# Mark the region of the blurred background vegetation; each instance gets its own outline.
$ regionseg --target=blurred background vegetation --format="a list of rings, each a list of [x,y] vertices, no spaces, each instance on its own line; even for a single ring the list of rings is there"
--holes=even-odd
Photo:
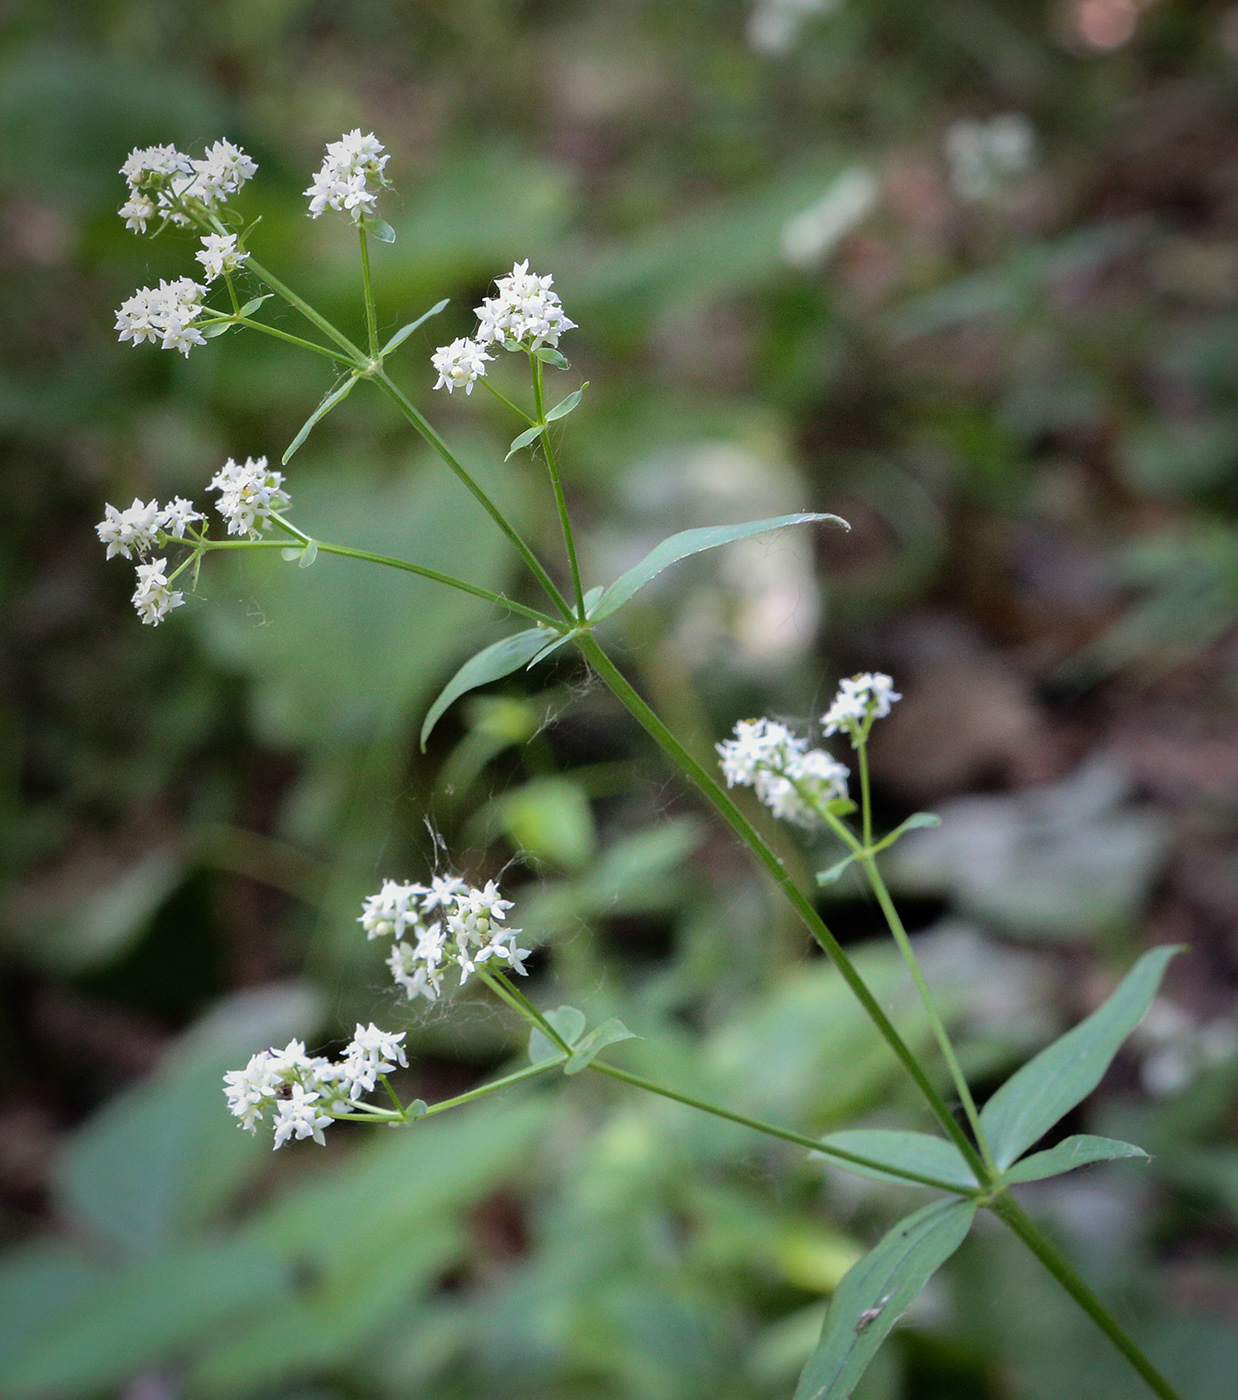
[[[807,720],[857,666],[890,670],[906,695],[874,753],[885,817],[932,805],[945,824],[906,842],[891,872],[982,1091],[1099,998],[1145,943],[1189,941],[1141,1037],[1071,1124],[1144,1142],[1151,1167],[1105,1166],[1028,1190],[1028,1201],[1194,1400],[1231,1395],[1238,1358],[1238,715],[1238,5],[1200,0],[574,0],[222,0],[192,7],[167,0],[11,1],[0,15],[0,433],[0,1394],[22,1396],[701,1400],[789,1396],[837,1279],[909,1197],[584,1075],[396,1132],[348,1128],[274,1157],[226,1117],[219,1074],[293,1033],[325,1046],[361,1019],[409,1029],[406,1097],[456,1093],[521,1055],[520,1027],[478,996],[429,1011],[398,1006],[353,920],[363,892],[444,865],[505,880],[536,943],[534,995],[622,1017],[644,1038],[614,1053],[626,1065],[801,1128],[919,1120],[893,1063],[747,863],[583,672],[563,660],[457,706],[421,757],[413,740],[429,696],[503,621],[468,601],[340,560],[204,569],[200,597],[155,632],[133,618],[130,571],[105,561],[92,532],[105,500],[196,495],[226,455],[278,455],[329,384],[319,365],[272,341],[232,334],[184,359],[115,342],[111,311],[138,284],[187,270],[190,244],[135,240],[117,219],[120,162],[133,144],[238,140],[262,167],[245,195],[260,258],[349,328],[358,323],[355,245],[340,221],[309,222],[301,194],[327,140],[358,124],[391,149],[393,246],[375,252],[383,320],[393,329],[447,294],[451,308],[402,350],[395,374],[550,552],[555,533],[534,463],[501,460],[512,430],[487,397],[430,403],[430,349],[466,329],[489,280],[522,257],[553,273],[576,330],[563,347],[593,388],[565,431],[563,458],[591,584],[609,579],[671,529],[809,508],[841,512],[856,529],[749,542],[684,566],[624,614],[623,664],[699,751],[753,712]],[[864,1383],[864,1400],[1118,1400],[1140,1389],[1014,1241],[981,1229],[912,1310]],[[324,422],[290,469],[297,520],[316,535],[440,565],[494,587],[521,587],[503,544],[377,396],[358,391]],[[913,1038],[925,1038],[871,904],[844,881],[823,908]],[[783,841],[804,871],[833,856]]]

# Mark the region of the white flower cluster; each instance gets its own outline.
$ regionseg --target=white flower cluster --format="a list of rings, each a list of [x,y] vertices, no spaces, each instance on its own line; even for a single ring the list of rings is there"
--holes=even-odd
[[[1238,1051],[1238,1027],[1230,1018],[1218,1017],[1202,1023],[1184,1008],[1159,996],[1153,1002],[1145,1018],[1134,1034],[1133,1043],[1145,1053],[1139,1071],[1142,1085],[1152,1097],[1162,1097],[1181,1092],[1205,1069],[1230,1060]]]
[[[944,146],[951,187],[961,200],[976,203],[995,198],[1015,178],[1024,173],[1033,165],[1036,155],[1036,133],[1028,119],[1020,113],[1005,113],[986,121],[956,120],[946,130]]]
[[[861,673],[851,678],[843,679],[831,707],[821,719],[824,735],[829,736],[844,730],[850,734],[853,745],[866,737],[873,721],[889,714],[893,704],[903,697],[894,691],[892,678],[882,673]]]
[[[309,212],[315,219],[328,209],[349,212],[355,223],[370,214],[376,204],[379,190],[388,184],[383,173],[390,156],[383,154],[385,148],[372,133],[364,136],[358,128],[327,144],[324,161],[305,194],[310,197]]]
[[[433,1002],[441,995],[443,975],[453,966],[458,968],[460,985],[480,966],[489,962],[525,975],[524,960],[530,951],[516,945],[520,930],[501,926],[513,904],[501,898],[493,880],[480,890],[457,877],[435,877],[428,886],[385,881],[379,892],[366,898],[359,919],[369,939],[392,937],[395,941],[387,963],[395,982],[403,988],[410,1002],[420,995]]]
[[[115,328],[121,342],[130,341],[135,347],[146,341],[158,342],[164,350],[178,350],[187,356],[193,346],[204,344],[205,340],[200,330],[193,324],[203,311],[202,298],[204,287],[186,276],[172,281],[161,279],[158,288],[142,287],[121,305],[116,314]]]
[[[367,1027],[357,1024],[354,1037],[339,1061],[307,1054],[303,1042],[293,1039],[283,1050],[270,1049],[253,1055],[244,1069],[224,1074],[225,1094],[230,1110],[246,1130],[253,1132],[267,1110],[273,1109],[274,1146],[276,1150],[291,1138],[310,1138],[324,1146],[323,1129],[337,1117],[348,1116],[363,1093],[374,1092],[378,1077],[408,1063],[402,1044],[404,1033],[383,1032],[372,1023]]]
[[[283,488],[284,476],[280,471],[269,469],[267,459],[264,455],[257,459],[248,458],[240,465],[230,458],[211,480],[206,489],[220,492],[217,508],[227,523],[227,534],[245,534],[253,538],[270,525],[275,514],[291,505],[291,498]]]
[[[486,298],[476,310],[479,323],[474,339],[461,338],[435,352],[431,363],[440,376],[434,388],[446,387],[449,393],[460,387],[470,394],[475,381],[486,373],[485,364],[494,358],[484,352],[495,345],[511,350],[534,351],[543,346],[557,347],[561,334],[577,326],[564,313],[558,295],[552,290],[553,276],[530,274],[527,260],[514,266],[511,275],[496,279],[497,296]]]
[[[95,527],[100,541],[107,546],[107,559],[119,554],[129,560],[134,553],[141,557],[150,553],[163,538],[183,539],[186,527],[204,518],[187,499],[177,497],[165,508],[155,499],[146,504],[136,497],[129,509],[122,511],[109,504],[105,506],[105,518]],[[173,609],[184,604],[183,593],[172,589],[166,574],[167,559],[141,561],[136,565],[137,586],[132,600],[143,624],[156,625]]]
[[[751,786],[776,817],[809,827],[821,822],[820,808],[837,799],[846,797],[849,770],[822,749],[809,749],[808,742],[777,721],[762,718],[737,722],[734,731],[735,737],[716,746],[728,786]]]
[[[236,271],[249,255],[247,251],[238,248],[238,236],[234,234],[219,235],[211,234],[201,238],[202,248],[194,257],[202,264],[207,284],[211,283],[221,276]]]
[[[129,197],[119,212],[127,227],[139,233],[145,233],[148,223],[157,217],[185,226],[192,221],[184,211],[184,200],[191,195],[212,210],[237,191],[256,173],[257,165],[241,148],[226,140],[220,140],[206,150],[202,159],[194,159],[170,145],[134,148],[120,169],[129,186]]]

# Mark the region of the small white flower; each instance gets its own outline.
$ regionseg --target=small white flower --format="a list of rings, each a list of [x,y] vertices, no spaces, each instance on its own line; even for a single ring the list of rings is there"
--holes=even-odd
[[[156,545],[158,532],[163,523],[164,514],[155,499],[146,504],[136,497],[130,507],[122,512],[110,504],[105,505],[105,517],[96,527],[97,536],[107,547],[106,557],[110,559],[118,554],[129,560],[132,550],[140,555],[148,552]]]
[[[892,678],[882,673],[862,673],[854,677],[842,680],[837,694],[830,708],[821,720],[823,731],[826,736],[845,730],[851,735],[854,742],[865,737],[872,721],[887,716],[890,712],[893,704],[903,697],[894,691]]]
[[[552,290],[553,276],[530,274],[526,260],[514,266],[511,275],[496,280],[498,296],[486,298],[476,312],[480,323],[476,339],[482,347],[498,343],[506,348],[535,350],[543,345],[557,347],[561,334],[577,325],[564,314],[558,295]]]
[[[210,234],[201,238],[202,248],[194,257],[203,265],[206,280],[208,284],[224,274],[233,272],[250,256],[246,250],[238,250],[236,234],[219,235]]]
[[[290,1086],[289,1097],[277,1101],[275,1105],[275,1126],[274,1148],[278,1149],[291,1137],[301,1140],[310,1137],[320,1145],[326,1145],[322,1130],[334,1120],[322,1111],[321,1096],[318,1091],[308,1091],[298,1083]]]
[[[357,223],[375,207],[379,190],[388,184],[383,171],[389,159],[384,147],[372,133],[364,136],[358,128],[327,144],[323,163],[305,194],[310,198],[310,216],[316,218],[328,209],[349,213]]]
[[[115,327],[122,342],[131,341],[135,346],[147,341],[159,341],[162,348],[179,350],[187,356],[192,346],[206,343],[193,323],[203,310],[201,298],[205,288],[188,277],[171,281],[161,280],[159,288],[141,288],[117,310]]]
[[[206,149],[203,159],[191,161],[196,178],[191,191],[212,206],[238,191],[257,172],[258,166],[241,148],[226,140],[220,140]]]
[[[161,512],[159,522],[162,529],[169,535],[177,539],[183,539],[186,528],[193,523],[203,521],[206,517],[195,509],[193,503],[182,497],[175,497]]]
[[[253,1055],[244,1070],[230,1071],[224,1075],[225,1093],[230,1111],[241,1120],[242,1127],[251,1132],[256,1132],[256,1122],[263,1117],[264,1110],[273,1104],[284,1080],[274,1064],[271,1052],[263,1051]]]
[[[154,200],[148,196],[139,192],[134,192],[118,211],[120,217],[124,220],[126,227],[140,234],[144,234],[150,221],[155,217],[157,210]]]
[[[349,1086],[349,1097],[355,1102],[363,1092],[373,1092],[379,1075],[389,1073],[398,1066],[407,1067],[407,1058],[401,1042],[405,1039],[405,1033],[390,1033],[382,1031],[372,1023],[365,1027],[358,1023],[352,1040],[346,1048],[342,1064],[345,1078]]]
[[[810,828],[821,821],[820,809],[846,794],[849,770],[822,749],[809,749],[806,741],[775,720],[761,719],[737,722],[733,738],[717,745],[721,768],[729,786],[752,786],[761,802],[770,808],[775,816]]]
[[[947,128],[944,145],[951,186],[961,200],[976,203],[995,198],[1013,179],[1027,171],[1036,159],[1036,133],[1028,119],[1020,113],[1006,113],[985,121],[957,120]]]
[[[284,476],[280,471],[269,469],[266,456],[256,459],[248,458],[240,465],[230,458],[211,480],[206,489],[220,492],[216,508],[227,523],[227,534],[245,534],[254,539],[270,525],[275,514],[291,505],[291,498],[283,488]]]
[[[493,360],[492,356],[486,354],[480,342],[466,338],[457,338],[450,345],[438,348],[432,356],[432,365],[439,377],[433,389],[446,388],[449,394],[462,387],[469,396],[477,379],[485,375],[485,364]]]
[[[173,609],[184,604],[183,592],[171,590],[166,574],[167,559],[159,559],[143,564],[138,564],[136,569],[138,584],[132,600],[142,622],[149,625],[157,625]]]

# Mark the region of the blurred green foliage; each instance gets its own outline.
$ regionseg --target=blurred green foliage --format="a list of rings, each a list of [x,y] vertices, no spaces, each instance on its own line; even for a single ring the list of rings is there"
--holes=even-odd
[[[344,229],[306,219],[301,193],[326,141],[358,123],[391,149],[393,244],[374,255],[383,327],[389,333],[447,294],[451,307],[398,351],[396,375],[550,554],[554,525],[540,481],[492,401],[430,402],[429,350],[465,329],[489,279],[519,257],[557,275],[587,396],[564,430],[563,470],[585,535],[586,585],[611,581],[670,530],[814,508],[851,518],[852,536],[765,540],[683,565],[623,616],[625,661],[679,733],[703,754],[740,714],[812,714],[841,669],[879,662],[945,702],[892,734],[880,781],[890,818],[952,796],[990,845],[983,869],[927,844],[902,880],[919,928],[952,909],[975,922],[925,933],[926,957],[985,1085],[1080,1009],[1084,972],[1135,947],[1170,846],[1165,824],[1094,770],[1028,797],[975,791],[1060,778],[1089,747],[1114,747],[1158,676],[1194,676],[1187,719],[1172,688],[1159,743],[1232,708],[1238,537],[1238,175],[1233,161],[1238,13],[1230,4],[905,0],[510,3],[86,0],[50,7],[15,0],[0,17],[0,873],[0,1393],[15,1396],[576,1397],[665,1400],[789,1395],[839,1278],[914,1194],[837,1174],[727,1126],[580,1077],[399,1131],[334,1128],[329,1147],[270,1155],[226,1117],[218,1077],[258,1047],[299,1034],[323,1044],[371,1017],[409,1028],[408,1096],[448,1096],[524,1053],[514,1023],[477,997],[414,1014],[391,1003],[354,921],[359,898],[387,874],[412,879],[446,863],[509,882],[539,952],[534,991],[637,1030],[616,1061],[802,1130],[917,1122],[893,1063],[724,837],[693,812],[613,706],[562,658],[455,707],[420,757],[414,741],[428,697],[504,620],[425,583],[340,560],[206,567],[199,599],[156,631],[136,625],[123,566],[105,565],[91,529],[106,500],[196,493],[226,455],[279,455],[332,382],[321,366],[258,336],[229,334],[186,359],[115,343],[111,310],[140,282],[185,271],[188,242],[138,242],[120,226],[118,165],[133,144],[238,140],[262,167],[248,194],[260,258],[345,326],[360,323],[354,248]],[[1134,1056],[1083,1116],[1090,1128],[1149,1144],[1153,1166],[1105,1166],[1028,1197],[1194,1400],[1230,1396],[1238,1346],[1238,1168],[1232,1064],[1214,1065],[1167,1099],[1140,1090]],[[1136,1395],[1135,1384],[1009,1237],[978,1231],[911,1312],[858,1391],[867,1400],[1049,1400]],[[499,537],[364,384],[319,425],[288,471],[299,522],[313,534],[447,568],[495,589],[517,586]],[[1032,124],[1035,159],[984,199],[964,198],[942,151],[950,123],[1016,111]],[[844,878],[826,908],[909,1037],[928,1042],[872,911]],[[1228,880],[1238,815],[1223,778],[1154,792]],[[1232,907],[1190,929],[1203,1009],[1233,1000]]]

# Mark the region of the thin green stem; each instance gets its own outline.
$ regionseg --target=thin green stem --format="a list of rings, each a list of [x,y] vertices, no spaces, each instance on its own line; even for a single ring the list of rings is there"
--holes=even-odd
[[[992,1199],[991,1208],[1022,1240],[1066,1291],[1097,1325],[1156,1395],[1163,1400],[1181,1400],[1179,1393],[1152,1363],[1104,1304],[1076,1272],[1050,1238],[1007,1191],[1001,1191]]]
[[[515,1084],[547,1072],[558,1067],[559,1061],[549,1061],[531,1065],[447,1100],[440,1101],[428,1107],[424,1117],[428,1117],[476,1100]]]
[[[541,562],[493,501],[449,449],[441,437],[381,368],[375,371],[372,377],[397,405],[422,438],[434,449],[482,506],[521,555],[526,564],[566,620],[574,620],[570,607]]]
[[[892,934],[918,990],[935,1038],[942,1054],[986,1165],[992,1175],[998,1175],[975,1102],[945,1026],[938,1011],[899,913],[875,861],[871,855],[863,855],[859,861],[877,898]]]
[[[381,1074],[379,1079],[386,1093],[402,1116],[406,1118],[406,1110],[404,1105],[392,1087],[386,1074]]]
[[[413,563],[363,550],[312,540],[281,520],[281,524],[302,541],[315,544],[321,552],[383,565],[426,578],[480,598],[526,617],[553,630],[558,630],[562,625],[558,620],[504,596],[468,582]],[[238,540],[234,541],[206,541],[197,547],[200,551],[288,548],[281,540]]]
[[[239,315],[240,309],[240,303],[236,293],[233,280],[229,272],[225,268],[223,275],[225,283],[233,310],[235,314]]]
[[[883,1010],[847,954],[775,854],[710,773],[705,770],[644,701],[587,631],[576,636],[576,642],[586,659],[629,712],[705,795],[769,874],[820,945],[824,949],[884,1039],[911,1076],[943,1129],[956,1145],[982,1184],[991,1181],[986,1165],[917,1060]]]
[[[361,259],[367,333],[370,358],[375,359],[379,352],[375,304],[373,293],[370,258],[368,246],[368,237],[364,224],[359,224],[358,229]]]
[[[345,351],[350,363],[364,368],[367,364],[367,358],[359,348],[330,322],[259,263],[251,255],[246,261],[245,266],[297,311],[331,339]]]
[[[586,618],[583,588],[571,523],[551,441],[549,427],[545,421],[544,366],[540,358],[530,354],[535,402],[536,421],[542,425],[541,439],[554,494],[572,577],[577,615],[582,623]]]
[[[482,377],[479,381],[488,392],[524,421],[527,426],[534,426],[537,421],[491,384],[488,378]]]
[[[233,318],[234,323],[253,329],[295,345],[300,348],[310,350],[337,363],[348,365],[354,364],[351,359],[335,351],[284,331],[278,328],[247,317],[237,316]]]
[[[872,817],[869,772],[866,740],[862,740],[856,747],[858,760],[861,791],[862,837],[865,848],[870,847],[872,843]]]
[[[913,1183],[967,1197],[974,1196],[979,1193],[941,1179],[891,1166],[863,1156],[829,1146],[809,1136],[743,1115],[655,1083],[606,1063],[594,1060],[588,1068],[604,1075],[719,1118],[748,1128],[764,1135],[783,1140],[849,1164],[879,1171]]]

